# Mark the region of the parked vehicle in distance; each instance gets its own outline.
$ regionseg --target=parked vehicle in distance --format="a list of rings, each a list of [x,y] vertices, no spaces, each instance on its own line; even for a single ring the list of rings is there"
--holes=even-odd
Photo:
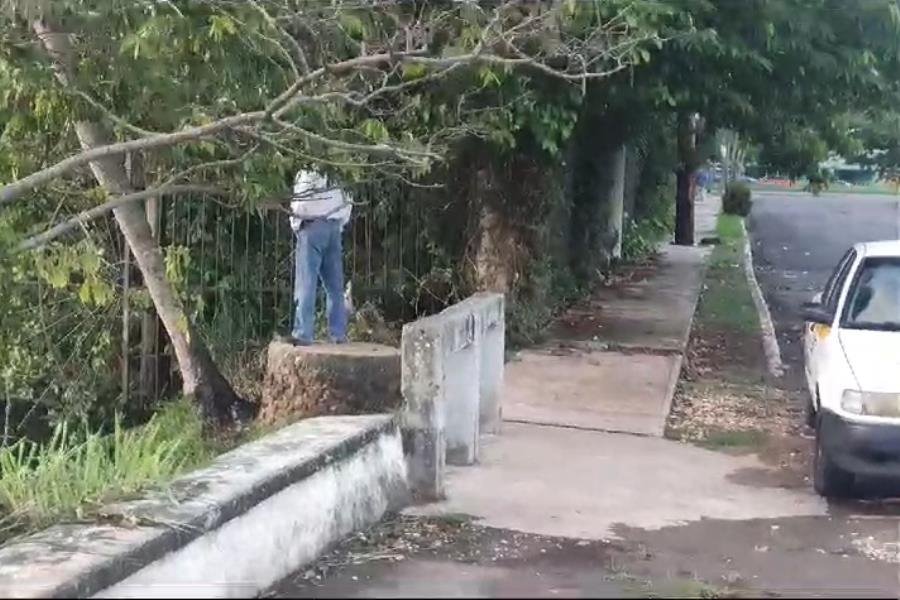
[[[857,244],[844,255],[821,293],[811,302],[804,305],[804,368],[809,391],[808,422],[817,429],[813,478],[816,491],[825,497],[839,497],[851,494],[856,475],[883,476],[900,479],[900,240]]]

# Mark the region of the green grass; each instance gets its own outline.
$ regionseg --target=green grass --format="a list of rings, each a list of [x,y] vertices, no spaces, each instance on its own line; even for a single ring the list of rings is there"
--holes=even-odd
[[[744,270],[743,262],[744,242],[745,237],[741,225],[741,217],[722,214],[718,220],[717,227],[720,243],[713,250],[706,278],[706,284],[697,318],[699,323],[704,326],[733,331],[737,333],[753,334],[758,332],[760,325]]]
[[[738,590],[727,587],[718,587],[696,579],[680,579],[642,580],[624,573],[620,573],[612,579],[624,582],[623,590],[627,596],[650,598],[691,598],[704,599],[727,598],[740,598],[741,594]]]
[[[767,436],[766,432],[757,430],[739,430],[735,431],[723,430],[715,430],[709,432],[706,438],[697,444],[701,446],[713,450],[756,450],[762,448],[767,440]]]
[[[0,452],[0,540],[18,534],[28,533],[56,523],[90,518],[93,511],[104,503],[129,497],[148,488],[163,485],[179,474],[208,462],[220,450],[203,436],[201,419],[194,408],[185,400],[167,405],[146,424],[132,429],[124,429],[117,420],[112,433],[92,432],[65,424],[58,425],[51,439],[46,444],[22,440]]]
[[[714,586],[701,581],[693,580],[675,580],[662,585],[658,586],[646,596],[653,598],[693,598],[704,599],[727,598],[736,598],[740,595],[735,591]]]
[[[879,182],[865,185],[859,185],[843,186],[832,184],[828,189],[823,191],[821,195],[836,194],[888,195],[896,195],[897,191],[893,187],[888,184]],[[805,182],[798,182],[794,186],[786,188],[778,185],[757,183],[751,184],[751,190],[756,191],[783,192],[788,193],[800,193],[805,192]]]

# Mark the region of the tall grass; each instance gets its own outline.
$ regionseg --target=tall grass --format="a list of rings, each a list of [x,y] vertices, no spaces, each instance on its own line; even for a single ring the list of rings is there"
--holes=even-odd
[[[50,440],[44,443],[22,440],[0,451],[0,541],[12,535],[33,531],[58,522],[85,519],[103,503],[130,496],[146,488],[163,484],[182,472],[206,462],[213,456],[215,449],[202,435],[202,421],[192,406],[184,400],[167,405],[144,425],[126,430],[117,418],[112,433],[88,432],[85,427],[75,427],[64,423],[57,426]]]

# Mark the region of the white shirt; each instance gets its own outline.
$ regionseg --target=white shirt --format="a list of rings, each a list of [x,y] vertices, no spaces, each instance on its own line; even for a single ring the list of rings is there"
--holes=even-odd
[[[299,230],[302,221],[325,218],[331,220],[338,220],[343,228],[349,221],[352,210],[352,203],[348,194],[337,186],[331,186],[323,175],[310,171],[299,171],[295,178],[291,208],[291,226],[295,231]]]

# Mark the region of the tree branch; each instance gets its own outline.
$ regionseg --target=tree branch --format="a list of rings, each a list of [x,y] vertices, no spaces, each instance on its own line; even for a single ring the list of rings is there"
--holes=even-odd
[[[94,207],[80,212],[71,218],[54,226],[42,233],[28,238],[19,244],[17,251],[26,251],[38,249],[55,239],[78,227],[82,226],[99,217],[127,204],[158,196],[197,193],[222,195],[223,189],[208,186],[164,184],[157,187],[120,196]]]
[[[403,148],[386,144],[358,144],[326,137],[303,128],[281,120],[275,120],[276,124],[287,130],[313,141],[345,150],[377,155],[391,155],[412,162],[421,162],[414,159],[416,157],[435,160],[441,158],[436,153]]]
[[[91,148],[61,161],[54,165],[0,188],[0,206],[7,204],[25,193],[78,167],[101,159],[124,154],[128,152],[173,146],[186,141],[190,141],[209,136],[222,131],[262,120],[265,114],[262,110],[228,117],[202,126],[193,127],[177,132],[143,137],[138,139]]]

